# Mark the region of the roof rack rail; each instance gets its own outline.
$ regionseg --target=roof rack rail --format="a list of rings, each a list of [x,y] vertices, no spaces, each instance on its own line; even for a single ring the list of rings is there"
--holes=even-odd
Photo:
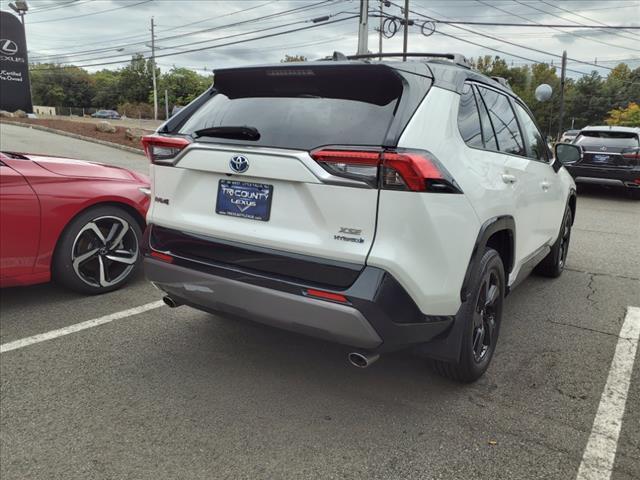
[[[344,61],[348,60],[347,56],[346,56],[342,53],[338,51],[334,51],[331,58],[334,61]]]
[[[507,79],[497,76],[492,76],[491,78],[495,81],[497,82],[504,87],[510,90],[512,90],[512,89]]]
[[[408,52],[406,53],[401,53],[363,54],[346,56],[348,60],[365,59],[385,58],[394,57],[412,57],[433,58],[450,60],[457,65],[466,68],[471,69],[471,64],[467,58],[460,54],[454,53],[422,53]],[[334,52],[334,58],[336,53],[340,52]]]

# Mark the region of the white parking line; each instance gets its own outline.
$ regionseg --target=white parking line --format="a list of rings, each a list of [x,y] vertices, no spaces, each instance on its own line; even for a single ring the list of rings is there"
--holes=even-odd
[[[17,340],[0,345],[0,353],[4,353],[48,340],[67,335],[83,330],[105,324],[117,320],[158,308],[165,304],[161,301],[156,301],[133,308],[104,316],[58,329]]]
[[[609,480],[612,473],[623,416],[635,358],[640,336],[640,308],[634,307],[628,307],[626,316],[620,331],[619,337],[606,384],[603,392],[590,435],[577,476],[577,480]]]

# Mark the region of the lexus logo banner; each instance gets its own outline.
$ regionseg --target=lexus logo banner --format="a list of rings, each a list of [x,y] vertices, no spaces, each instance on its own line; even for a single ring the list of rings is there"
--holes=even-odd
[[[24,27],[18,18],[9,12],[0,11],[0,109],[11,112],[22,110],[28,113],[33,111],[30,88],[26,41]]]

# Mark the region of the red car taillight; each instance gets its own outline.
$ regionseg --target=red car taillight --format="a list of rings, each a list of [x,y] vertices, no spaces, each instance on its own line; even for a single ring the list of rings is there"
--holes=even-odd
[[[142,137],[142,142],[146,155],[151,162],[155,164],[166,165],[172,165],[179,152],[185,148],[191,143],[190,139],[183,137],[168,137],[157,135],[150,135]]]
[[[432,154],[426,151],[398,149],[394,151],[343,150],[333,149],[321,149],[310,153],[312,157],[331,174],[365,182],[372,186],[379,186],[384,189],[406,190],[421,192],[462,193],[449,173]]]
[[[621,153],[622,157],[627,160],[636,160],[636,161],[640,159],[640,149],[636,148],[632,148],[634,149],[623,150]]]

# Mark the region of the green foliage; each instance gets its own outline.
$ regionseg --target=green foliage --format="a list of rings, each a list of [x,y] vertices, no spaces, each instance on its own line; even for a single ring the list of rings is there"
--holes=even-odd
[[[152,63],[140,55],[135,55],[127,66],[119,70],[102,70],[92,74],[78,67],[64,67],[52,64],[31,65],[31,79],[34,104],[59,107],[125,108],[120,112],[130,116],[152,117]],[[605,79],[595,72],[575,80],[568,78],[565,85],[565,104],[564,131],[572,126],[578,129],[587,125],[603,124],[605,120],[618,118],[611,112],[625,110],[630,103],[640,104],[640,67],[632,70],[625,64],[618,64]],[[560,82],[558,70],[554,65],[536,64],[529,66],[511,66],[501,57],[488,55],[471,60],[474,68],[487,75],[505,78],[514,90],[532,110],[544,134],[554,136],[558,135],[559,99]],[[157,69],[159,114],[164,112],[164,90],[168,91],[170,109],[175,105],[186,105],[211,85],[211,77],[200,75],[190,69],[175,67],[163,74]],[[553,88],[553,95],[550,101],[542,103],[534,99],[535,87],[545,82]],[[285,55],[281,63],[307,61],[306,57],[299,55]]]
[[[203,76],[187,68],[179,68],[174,66],[171,70],[162,76],[159,85],[159,89],[160,103],[163,105],[164,93],[167,89],[170,110],[174,105],[183,106],[189,103],[212,85],[212,78]]]
[[[612,125],[636,127],[640,127],[640,105],[634,102],[630,102],[627,107],[614,109],[609,112],[609,116],[605,120],[606,125]]]
[[[91,76],[84,70],[76,67],[64,68],[55,65],[47,64],[41,69],[31,71],[32,94],[34,104],[59,107],[73,105],[90,105],[94,95],[93,82]]]
[[[101,70],[92,74],[81,68],[48,64],[31,65],[30,71],[34,104],[58,107],[72,107],[104,109],[116,109],[122,114],[133,117],[153,118],[153,100],[152,63],[140,55],[135,55],[127,67],[117,70]],[[168,89],[170,108],[174,105],[186,105],[210,86],[212,82],[210,77],[202,76],[189,69],[175,67],[163,75],[157,68],[159,114],[163,114],[164,90]]]
[[[130,64],[119,71],[118,90],[122,99],[131,102],[148,102],[153,92],[153,82],[152,78],[153,74],[152,62],[149,60],[145,61],[144,57],[140,54],[136,54],[132,59]],[[159,69],[157,73],[159,76]]]

